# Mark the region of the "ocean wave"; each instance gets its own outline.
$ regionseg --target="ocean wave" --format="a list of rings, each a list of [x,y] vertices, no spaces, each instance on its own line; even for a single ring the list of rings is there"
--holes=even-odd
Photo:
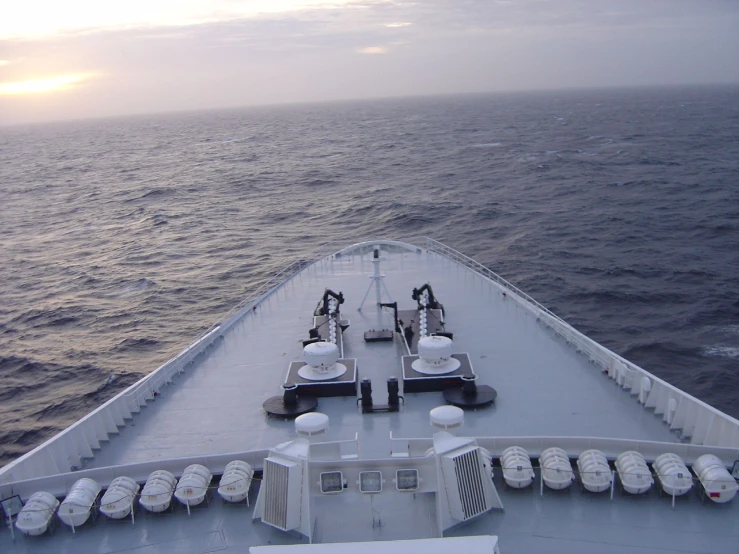
[[[129,198],[126,202],[134,202],[142,200],[151,200],[173,196],[179,194],[176,188],[168,188],[159,188],[149,189],[135,193],[136,194],[133,198]]]
[[[59,307],[55,308],[37,308],[29,310],[20,314],[10,321],[14,326],[35,329],[49,327],[59,327],[76,323],[80,321],[81,317],[80,308],[76,307]]]
[[[731,358],[739,358],[739,347],[723,346],[706,346],[703,350],[704,356],[715,356]]]
[[[643,356],[644,354],[673,355],[678,354],[694,358],[701,355],[701,349],[668,341],[648,341],[629,345],[623,352],[623,356],[627,358]]]
[[[128,351],[135,350],[133,351],[148,350],[159,346],[159,341],[145,337],[133,338],[129,337],[117,344],[114,350],[119,351]]]
[[[716,326],[716,330],[721,333],[732,336],[739,336],[739,324],[733,324],[731,325],[725,325],[717,327]]]
[[[0,268],[4,299],[0,311],[0,399],[0,460],[23,453],[168,359],[272,272],[324,243],[346,244],[373,236],[394,237],[432,235],[480,260],[619,353],[692,393],[738,416],[736,375],[739,304],[735,283],[739,257],[735,244],[739,207],[735,192],[738,93],[731,89],[561,93],[554,115],[550,96],[478,97],[357,103],[357,109],[297,107],[250,111],[153,117],[151,126],[123,119],[80,126],[61,124],[0,132],[5,183],[0,196],[7,217],[1,220],[4,261]]]
[[[141,278],[122,287],[118,293],[118,297],[125,298],[139,295],[151,288],[156,286],[156,283],[146,278]]]

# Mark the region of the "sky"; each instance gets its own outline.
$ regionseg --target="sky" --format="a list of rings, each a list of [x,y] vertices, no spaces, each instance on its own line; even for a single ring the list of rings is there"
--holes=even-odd
[[[739,0],[143,0],[0,0],[0,125],[68,119],[256,105],[441,94],[550,89],[729,83],[739,83]]]

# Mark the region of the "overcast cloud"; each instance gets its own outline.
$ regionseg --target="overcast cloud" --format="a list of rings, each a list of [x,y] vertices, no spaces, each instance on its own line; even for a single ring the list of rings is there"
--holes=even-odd
[[[32,121],[288,102],[325,101],[340,99],[510,90],[739,82],[739,2],[732,0],[447,0],[308,3],[289,0],[282,2],[173,2],[165,0],[151,18],[134,11],[117,20],[107,12],[99,18],[67,19],[55,30],[49,22],[34,28],[28,15],[0,25],[0,78],[0,124]],[[53,91],[21,94],[11,84],[67,76],[68,80]],[[273,6],[268,13],[255,11],[265,5]]]

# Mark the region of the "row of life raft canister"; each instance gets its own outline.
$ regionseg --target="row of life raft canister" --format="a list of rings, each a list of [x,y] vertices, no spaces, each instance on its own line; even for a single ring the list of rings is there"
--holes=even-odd
[[[60,520],[73,528],[81,526],[89,519],[102,487],[93,479],[83,478],[74,483],[64,501],[60,503],[55,496],[47,492],[37,492],[32,495],[18,515],[14,526],[23,533],[30,536],[41,535],[48,529],[54,514],[57,510]],[[160,512],[169,508],[173,494],[182,503],[189,506],[195,506],[204,500],[212,478],[210,471],[204,465],[192,464],[185,469],[179,482],[171,472],[159,469],[150,474],[141,492],[139,502],[147,511]],[[140,489],[138,483],[129,477],[118,477],[113,480],[100,501],[100,512],[112,519],[121,519],[127,517],[133,509],[133,503]],[[239,502],[247,498],[254,472],[248,463],[236,459],[226,466],[218,490],[219,495],[228,502]]]
[[[720,459],[714,455],[706,454],[698,458],[692,468],[700,481],[708,498],[718,503],[730,502],[734,497],[739,487]],[[635,451],[627,451],[618,456],[614,464],[624,491],[630,494],[643,494],[653,486],[654,480],[643,455]],[[657,457],[652,465],[665,493],[672,496],[679,496],[688,492],[693,486],[692,476],[681,458],[677,454],[667,453]],[[596,493],[610,489],[612,485],[612,474],[606,455],[598,450],[590,449],[581,453],[577,461],[578,471],[583,488]],[[551,489],[560,490],[569,487],[576,479],[569,457],[562,448],[552,447],[542,451],[539,462],[543,482]],[[532,484],[535,478],[533,467],[527,451],[523,447],[513,446],[503,450],[500,458],[504,480],[509,487],[524,488]]]

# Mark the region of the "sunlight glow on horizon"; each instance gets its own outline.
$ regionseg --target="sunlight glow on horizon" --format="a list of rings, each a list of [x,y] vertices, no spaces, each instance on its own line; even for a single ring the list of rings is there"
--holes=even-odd
[[[0,82],[0,96],[9,95],[38,94],[41,93],[63,91],[68,90],[87,81],[96,74],[90,73],[82,73],[78,74],[63,75],[41,79],[11,82]]]
[[[678,9],[664,10],[669,1],[637,2],[630,0],[511,0],[166,0],[24,0],[6,3],[0,14],[0,127],[32,122],[264,105],[493,92],[739,83],[739,1],[680,0]]]

